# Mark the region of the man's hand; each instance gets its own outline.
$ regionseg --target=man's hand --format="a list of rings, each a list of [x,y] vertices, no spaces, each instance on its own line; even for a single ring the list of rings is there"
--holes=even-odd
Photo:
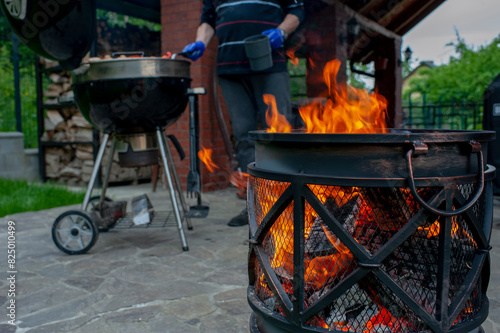
[[[183,56],[192,60],[193,61],[195,61],[200,58],[203,54],[205,50],[205,45],[202,41],[198,41],[193,43],[189,44],[183,49],[182,54]]]
[[[278,49],[283,43],[285,39],[284,32],[283,30],[279,29],[275,28],[277,29],[273,29],[267,30],[262,32],[263,35],[267,35],[269,38],[272,51],[273,50]]]

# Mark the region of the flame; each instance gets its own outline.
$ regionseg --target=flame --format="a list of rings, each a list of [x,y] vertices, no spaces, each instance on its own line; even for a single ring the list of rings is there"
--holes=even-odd
[[[427,233],[427,238],[430,238],[438,236],[440,231],[440,225],[439,221],[435,221],[433,224],[428,227],[418,227],[418,230],[424,232],[424,234]]]
[[[336,77],[342,63],[338,60],[333,60],[326,64],[324,71],[324,81],[329,89],[329,97],[324,103],[320,102],[314,102],[304,106],[300,107],[299,112],[306,126],[305,133],[386,133],[387,131],[385,123],[386,119],[387,103],[386,99],[381,95],[376,93],[370,93],[365,90],[357,89],[353,87],[341,86],[337,84]],[[268,121],[268,132],[289,133],[292,127],[288,123],[282,124],[287,119],[274,115],[276,109],[275,100],[265,96],[264,101],[268,106],[268,113],[272,113]]]
[[[278,112],[276,103],[275,96],[268,94],[264,94],[263,99],[264,101],[269,107],[266,113],[266,120],[268,127],[269,127],[267,131],[273,133],[288,133],[292,131],[292,126],[288,122],[284,116]]]
[[[468,239],[475,247],[477,244],[472,235],[471,235],[464,229],[460,227],[456,220],[456,217],[453,217],[452,223],[451,236],[457,238],[455,237],[459,237],[464,239]],[[437,237],[439,235],[441,226],[439,221],[435,221],[433,224],[428,227],[419,227],[418,230],[423,232],[427,234],[427,238]]]
[[[212,158],[212,154],[213,150],[202,147],[202,149],[198,152],[198,156],[200,160],[204,163],[208,170],[212,173],[219,169],[221,169],[213,162]]]
[[[289,58],[290,63],[296,67],[299,65],[299,58],[295,56],[295,50],[291,49],[288,49],[286,52],[286,53]]]
[[[224,170],[213,162],[212,156],[213,150],[202,147],[198,154],[199,159],[204,163],[210,173],[213,173],[219,170],[223,170],[229,174],[229,180],[234,186],[240,190],[246,191],[248,178],[248,174],[244,172],[238,171],[229,172],[228,170]]]
[[[234,171],[230,174],[230,178],[229,180],[231,184],[240,190],[244,190],[246,193],[246,191],[248,180],[249,175],[247,173],[239,171]]]

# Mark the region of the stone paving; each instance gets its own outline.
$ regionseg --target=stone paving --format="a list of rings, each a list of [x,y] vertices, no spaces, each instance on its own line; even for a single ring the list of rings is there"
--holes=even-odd
[[[58,250],[52,241],[50,233],[54,219],[61,213],[80,206],[63,207],[39,212],[28,212],[0,218],[0,250],[7,249],[7,221],[14,221],[16,229],[16,327],[8,324],[7,312],[9,283],[6,271],[6,250],[0,265],[0,332],[32,333],[75,332],[81,333],[108,332],[185,332],[249,332],[248,324],[251,311],[246,299],[247,275],[248,227],[231,228],[226,226],[227,221],[242,210],[246,202],[236,199],[236,190],[231,188],[202,195],[204,203],[210,207],[210,213],[206,219],[192,219],[194,229],[185,231],[190,251],[183,251],[177,230],[172,226],[156,229],[114,230],[100,234],[96,244],[84,255],[67,255]],[[500,333],[500,201],[495,201],[495,217],[491,245],[492,276],[488,291],[490,302],[490,313],[483,326],[486,333]],[[151,184],[110,188],[110,196],[115,199],[128,199],[147,192],[155,209],[169,208],[170,200],[162,188],[151,194]],[[188,205],[196,204],[190,198]]]

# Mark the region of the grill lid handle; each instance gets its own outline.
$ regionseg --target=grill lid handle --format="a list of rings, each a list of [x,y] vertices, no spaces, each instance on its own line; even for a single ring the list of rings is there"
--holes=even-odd
[[[484,160],[480,143],[472,139],[469,143],[472,148],[471,153],[477,153],[478,163],[478,179],[479,187],[471,200],[460,208],[452,211],[441,210],[433,207],[428,204],[421,198],[417,192],[414,179],[412,163],[412,158],[413,154],[418,155],[427,154],[427,144],[419,142],[414,143],[414,147],[409,150],[406,154],[406,158],[409,177],[408,177],[410,189],[413,195],[422,207],[435,214],[447,217],[456,216],[466,211],[474,205],[480,197],[484,188]]]
[[[144,57],[144,55],[145,55],[143,51],[126,51],[124,52],[116,52],[112,53],[112,58],[117,58],[123,55],[129,57]]]

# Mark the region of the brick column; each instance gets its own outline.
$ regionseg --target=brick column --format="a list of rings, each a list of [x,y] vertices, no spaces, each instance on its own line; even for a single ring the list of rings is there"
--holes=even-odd
[[[195,62],[192,62],[190,69],[192,81],[191,87],[206,87],[207,95],[199,96],[200,147],[213,149],[212,157],[215,164],[224,169],[211,175],[201,162],[200,168],[202,191],[211,191],[227,187],[229,177],[225,170],[229,169],[229,158],[225,148],[222,134],[216,114],[214,99],[214,94],[219,91],[214,85],[214,75],[213,71],[217,46],[215,38],[207,47],[203,56]],[[161,0],[162,26],[162,53],[170,52],[175,53],[181,52],[186,45],[195,41],[196,31],[200,23],[200,18],[202,7],[202,2],[197,0]],[[166,133],[175,135],[186,153],[186,159],[181,162],[174,152],[174,158],[182,185],[185,189],[187,182],[187,175],[190,169],[189,142],[189,114],[188,108],[178,121],[166,129]],[[224,118],[228,129],[230,129],[229,118],[226,110],[224,110]],[[222,105],[222,97],[218,97]]]

